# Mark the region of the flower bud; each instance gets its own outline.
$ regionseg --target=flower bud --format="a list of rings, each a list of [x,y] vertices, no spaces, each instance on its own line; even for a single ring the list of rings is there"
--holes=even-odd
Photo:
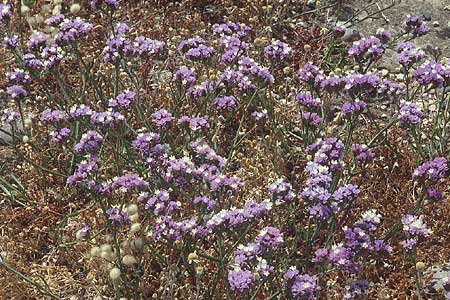
[[[116,268],[111,269],[109,275],[111,280],[113,281],[117,281],[119,278],[121,273],[119,268],[115,267]]]
[[[138,211],[138,206],[135,204],[130,204],[127,208],[127,212],[129,215],[133,215],[137,213]]]
[[[72,4],[70,8],[70,12],[73,14],[77,14],[81,9],[81,6],[77,3],[73,3],[75,4]]]
[[[92,248],[91,247],[90,253],[91,257],[99,257],[101,254],[100,248],[96,246]]]
[[[130,267],[137,263],[137,261],[134,256],[129,255],[125,255],[122,259],[122,262],[125,266]]]
[[[129,215],[129,219],[131,222],[135,222],[139,220],[139,214],[135,213],[137,214]]]
[[[131,226],[130,230],[132,233],[136,233],[140,231],[141,229],[141,224],[139,223],[133,223]]]
[[[23,143],[27,144],[29,141],[29,137],[26,135],[25,134],[22,138]]]
[[[21,8],[21,12],[25,14],[29,12],[30,10],[30,8],[28,6],[24,5],[22,5]]]
[[[417,262],[416,265],[416,269],[419,271],[421,271],[425,269],[425,264],[422,262]]]

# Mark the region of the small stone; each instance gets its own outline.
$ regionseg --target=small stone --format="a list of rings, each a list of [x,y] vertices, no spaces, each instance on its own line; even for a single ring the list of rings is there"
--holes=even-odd
[[[439,27],[440,25],[441,24],[437,21],[434,21],[433,23],[433,27]]]
[[[450,5],[448,5],[444,7],[444,10],[450,11]]]

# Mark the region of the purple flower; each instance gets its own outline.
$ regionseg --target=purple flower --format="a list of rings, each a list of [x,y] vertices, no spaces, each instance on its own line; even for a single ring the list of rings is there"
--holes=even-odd
[[[17,35],[7,35],[4,37],[3,44],[7,49],[14,49],[18,47],[19,43],[19,39]]]
[[[83,104],[79,105],[75,105],[70,108],[70,112],[69,113],[72,118],[78,118],[86,116],[91,116],[93,113],[92,109],[90,107]]]
[[[186,94],[194,100],[197,100],[202,97],[213,91],[214,87],[214,83],[207,81],[205,81],[198,85],[192,86],[187,89]]]
[[[316,128],[320,126],[323,121],[323,120],[317,113],[313,112],[303,112],[300,116],[300,118],[305,126],[311,127],[312,128]]]
[[[374,154],[366,145],[356,144],[355,143],[352,147],[352,152],[355,158],[356,163],[359,165],[363,166],[368,164],[371,163],[375,155]]]
[[[357,96],[365,97],[373,95],[377,90],[378,87],[381,82],[379,76],[373,73],[367,73],[365,74],[351,74],[345,78],[346,85],[345,86],[344,91],[354,98]]]
[[[161,129],[165,127],[172,122],[173,118],[172,114],[168,112],[168,111],[164,109],[161,109],[155,112],[151,115],[153,124],[158,128]]]
[[[415,48],[415,46],[413,42],[409,41],[405,42],[399,42],[394,49],[398,52],[396,53],[400,53],[406,50],[410,50]]]
[[[438,190],[433,188],[429,188],[427,191],[428,197],[431,202],[435,202],[439,201],[443,199],[443,194],[442,192]]]
[[[147,192],[141,193],[138,198],[139,201],[146,201],[146,204],[144,206],[145,209],[150,210],[151,209],[155,215],[161,215],[165,214],[169,215],[173,212],[181,208],[181,202],[177,201],[171,200],[169,191],[165,190],[156,190],[151,198]]]
[[[91,7],[95,10],[99,10],[102,5],[102,4],[106,4],[106,7],[111,10],[115,10],[119,8],[120,4],[120,1],[118,0],[94,0],[90,1],[90,3]]]
[[[236,97],[232,96],[226,96],[222,97],[218,97],[213,100],[213,104],[217,109],[222,110],[231,110],[235,108],[238,105],[239,101]]]
[[[342,92],[345,87],[346,83],[344,79],[338,76],[333,75],[335,76],[327,76],[320,79],[320,87],[322,88],[329,93],[338,93]]]
[[[347,286],[346,287],[343,297],[343,299],[348,300],[353,300],[364,299],[367,295],[367,291],[369,287],[368,281],[364,280],[355,280],[357,281],[351,283]]]
[[[422,219],[414,215],[410,215],[406,214],[401,218],[401,222],[403,226],[403,231],[407,239],[402,242],[404,248],[408,251],[412,249],[417,243],[419,239],[428,237],[431,233],[431,230],[428,229]]]
[[[66,140],[70,137],[71,130],[68,128],[62,128],[55,131],[51,132],[51,140],[56,143],[60,143]]]
[[[55,27],[59,25],[64,21],[65,17],[63,14],[56,14],[58,15],[54,15],[45,20],[45,23],[48,25],[53,26]]]
[[[291,267],[285,274],[285,285],[291,295],[292,295],[293,299],[302,300],[313,300],[317,299],[316,295],[320,288],[318,285],[318,277],[314,275],[314,276],[307,274],[299,274],[298,270],[294,267]]]
[[[14,100],[19,100],[24,98],[28,96],[28,94],[26,90],[22,87],[18,85],[14,85],[9,87],[8,86],[6,93]]]
[[[256,239],[256,242],[261,250],[267,249],[270,248],[276,248],[282,246],[284,242],[283,237],[283,235],[277,228],[268,226],[262,229],[259,233]]]
[[[92,24],[85,22],[78,17],[73,19],[64,19],[59,26],[59,31],[56,35],[55,40],[58,45],[66,45],[74,42],[86,36],[92,28]]]
[[[110,111],[100,112],[94,112],[91,116],[91,123],[95,125],[101,125],[106,126],[113,127],[117,125],[123,121],[125,119],[123,115],[118,112],[111,111],[109,110]]]
[[[203,38],[199,37],[194,37],[196,38],[192,38],[185,40],[181,40],[181,41],[177,49],[183,53],[185,53],[189,50],[197,47],[204,44],[205,42],[205,40]]]
[[[162,53],[165,46],[165,43],[162,41],[149,39],[143,36],[139,36],[135,38],[134,45],[134,54],[143,56],[144,55],[148,57],[152,57],[161,53]]]
[[[210,58],[211,58],[215,51],[213,47],[209,47],[204,45],[199,45],[199,46],[189,49],[185,54],[186,58],[193,60],[206,60]]]
[[[186,68],[182,68],[175,72],[172,81],[176,82],[180,82],[184,87],[189,87],[195,84],[196,82],[196,76],[195,72],[190,69]]]
[[[20,69],[15,69],[14,71],[6,72],[6,78],[9,84],[28,84],[32,81],[28,72]]]
[[[395,99],[397,99],[401,97],[405,94],[405,89],[399,84],[395,82],[385,79],[380,83],[378,87],[377,94],[381,97],[391,97]]]
[[[45,47],[42,51],[41,56],[42,60],[42,64],[45,70],[48,71],[59,64],[61,62],[64,57],[65,53],[62,48],[55,44],[52,45],[48,47]]]
[[[290,183],[282,181],[283,180],[277,180],[267,186],[267,189],[271,197],[274,201],[276,205],[278,205],[287,202],[291,202],[296,198],[296,194],[294,193],[292,189],[292,185]]]
[[[416,37],[424,35],[430,31],[430,28],[417,16],[407,16],[403,21],[405,29],[406,32],[411,34]]]
[[[315,251],[315,255],[313,259],[310,261],[317,263],[323,263],[327,261],[328,253],[328,249],[324,248],[320,248]]]
[[[337,203],[350,203],[354,201],[357,197],[360,192],[358,186],[352,184],[348,184],[338,188],[333,194],[333,197]]]
[[[424,85],[431,84],[435,87],[442,87],[445,81],[442,75],[442,65],[433,61],[429,61],[424,63],[413,72],[413,76],[420,84]]]
[[[193,131],[198,131],[202,129],[208,129],[210,126],[208,122],[208,116],[191,118],[187,116],[182,116],[178,121],[179,126],[180,125],[188,125],[189,129]]]
[[[91,130],[81,136],[80,142],[75,145],[75,151],[79,154],[85,154],[87,153],[92,154],[96,154],[98,151],[103,141],[103,137],[98,133],[95,131]]]
[[[380,40],[376,37],[371,37],[369,38],[364,38],[360,40],[353,42],[352,46],[348,52],[348,56],[358,61],[362,61],[366,60],[375,61],[379,60],[383,55],[387,45],[382,44]]]
[[[114,189],[116,189],[123,193],[130,192],[138,190],[140,190],[147,187],[149,185],[143,179],[136,174],[131,173],[133,174],[126,174],[122,176],[118,177],[113,180],[112,187]]]
[[[115,207],[114,207],[107,210],[106,213],[109,219],[113,225],[120,225],[127,224],[130,222],[128,213],[125,211]]]
[[[333,245],[330,250],[329,252],[328,261],[335,267],[341,270],[348,271],[355,271],[356,266],[354,262],[353,261],[354,252],[349,248],[345,247],[341,245]]]
[[[0,24],[5,27],[5,23],[9,21],[12,16],[12,12],[11,7],[9,4],[5,3],[0,3]]]
[[[116,107],[118,106],[128,109],[131,103],[134,102],[136,95],[137,94],[133,91],[130,91],[128,90],[120,94],[114,99],[110,99],[108,105],[110,107]]]
[[[2,115],[0,119],[1,123],[7,123],[5,124],[15,125],[16,121],[19,120],[20,116],[20,113],[9,109],[5,109],[4,111],[3,109]]]
[[[399,53],[396,58],[398,62],[406,68],[410,68],[413,65],[418,62],[425,57],[425,52],[422,50],[417,48],[411,47],[407,48],[409,49],[404,49],[400,52]]]
[[[400,124],[403,127],[419,127],[424,116],[422,112],[418,107],[416,103],[406,101],[402,101],[400,105],[400,112],[399,116]]]
[[[248,26],[243,23],[239,23],[239,22],[234,23],[229,21],[229,22],[221,24],[213,24],[212,28],[213,34],[220,36],[231,36],[235,33],[238,38],[242,38],[246,37],[250,30],[252,29],[251,26]]]
[[[318,110],[321,106],[322,105],[321,100],[317,98],[313,98],[313,96],[311,94],[307,93],[300,93],[296,95],[295,99],[298,104],[304,107],[305,107],[305,109],[314,111]]]
[[[47,109],[42,112],[40,117],[41,121],[45,122],[46,123],[60,123],[64,122],[68,120],[68,116],[65,112],[60,110],[55,110]]]
[[[38,31],[31,34],[28,41],[27,46],[30,52],[31,51],[38,50],[43,47],[45,46],[46,42],[47,39],[45,34],[42,32],[41,32]]]
[[[79,233],[80,236],[84,238],[88,237],[89,236],[91,227],[89,225],[85,224],[84,224],[81,229]]]
[[[133,148],[142,155],[145,156],[150,155],[156,149],[159,142],[160,136],[159,134],[150,132],[145,132],[143,133],[139,133],[137,137],[132,143]]]
[[[35,70],[39,69],[42,65],[42,63],[34,54],[28,53],[23,55],[23,63],[24,67],[31,70]]]
[[[419,166],[415,170],[413,176],[418,180],[422,182],[430,181],[432,183],[436,183],[440,180],[446,177],[449,171],[449,168],[447,159],[443,157],[437,157],[431,161],[426,162]]]
[[[275,40],[269,45],[264,48],[264,55],[267,59],[276,60],[282,60],[286,59],[289,55],[291,51],[291,49],[288,44],[285,43],[278,40]]]
[[[228,282],[230,286],[233,291],[238,291],[242,293],[252,285],[254,280],[254,277],[251,271],[249,271],[243,270],[238,267],[237,266],[234,270],[229,272],[228,275]]]
[[[94,173],[98,171],[99,167],[97,160],[98,159],[92,156],[89,156],[88,159],[83,161],[79,163],[73,175],[69,176],[67,179],[67,183],[69,186],[73,186],[85,183],[87,183],[87,181]]]
[[[383,28],[379,28],[376,33],[376,37],[383,43],[385,44],[389,42],[391,40],[392,36],[392,34],[388,31],[383,29]]]
[[[198,196],[193,199],[193,203],[199,205],[201,204],[205,206],[208,211],[212,211],[216,203],[214,200],[212,200],[205,196]]]
[[[362,213],[361,217],[355,224],[355,226],[364,229],[365,231],[372,232],[376,230],[378,224],[380,224],[382,216],[375,209],[371,209]]]

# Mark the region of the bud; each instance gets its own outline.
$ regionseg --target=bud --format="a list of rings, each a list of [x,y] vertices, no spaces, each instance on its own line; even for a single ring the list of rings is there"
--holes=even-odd
[[[304,50],[307,51],[309,51],[311,49],[311,45],[307,44],[304,45]]]
[[[27,144],[29,141],[29,137],[26,135],[25,134],[22,138],[23,143]]]
[[[133,246],[136,250],[140,251],[142,250],[144,246],[144,242],[142,238],[138,238],[134,240],[132,246],[133,244]]]
[[[138,206],[135,204],[130,204],[127,208],[127,212],[129,215],[133,215],[137,213],[138,209]]]
[[[30,8],[28,6],[24,5],[22,5],[21,8],[21,12],[25,14],[29,12],[30,10]]]
[[[91,247],[90,253],[91,257],[99,257],[101,254],[100,248],[96,246],[92,248]]]
[[[139,223],[133,223],[131,226],[130,230],[132,233],[136,233],[140,231],[141,229],[141,224]]]
[[[72,4],[70,8],[70,12],[73,14],[77,14],[81,9],[81,6],[77,3],[73,3],[75,4]]]
[[[133,256],[129,255],[125,255],[122,259],[122,263],[126,266],[130,267],[137,263],[137,261]]]
[[[139,220],[139,214],[137,213],[135,214],[129,215],[129,219],[131,222],[135,222]]]
[[[119,268],[115,267],[116,268],[111,269],[109,275],[111,280],[116,281],[119,279],[121,273]]]
[[[197,266],[196,267],[195,269],[197,274],[202,274],[204,269],[203,266],[199,266],[201,265]]]
[[[188,256],[188,261],[189,263],[196,262],[198,259],[198,254],[197,256],[196,252],[191,252],[193,253],[189,253]]]
[[[425,264],[422,262],[417,262],[416,265],[416,269],[419,271],[421,271],[425,269]]]

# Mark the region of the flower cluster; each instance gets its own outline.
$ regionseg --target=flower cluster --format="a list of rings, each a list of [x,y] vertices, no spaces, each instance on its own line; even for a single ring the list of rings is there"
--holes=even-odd
[[[408,127],[406,128],[415,127],[419,127],[421,123],[424,116],[424,115],[417,105],[416,103],[406,101],[402,101],[400,105],[400,116],[399,114],[400,125],[403,127]]]
[[[374,154],[366,145],[356,144],[355,143],[352,147],[352,152],[355,158],[356,163],[359,165],[364,166],[372,162],[373,159],[375,155]]]
[[[278,40],[275,40],[269,45],[264,48],[264,55],[267,59],[276,60],[274,61],[279,60],[281,61],[286,59],[289,55],[291,51],[291,49],[288,44],[285,43]]]
[[[402,243],[402,244],[406,251],[412,250],[416,245],[420,239],[428,237],[431,233],[431,230],[426,227],[426,225],[421,218],[414,215],[404,215],[401,220],[403,227],[403,231],[405,235],[406,239]]]
[[[316,275],[312,276],[308,274],[301,274],[296,267],[290,267],[290,269],[285,273],[284,278],[285,282],[285,286],[288,290],[289,294],[292,294],[293,299],[303,300],[317,300],[316,293],[321,289],[318,283],[318,278]]]
[[[354,42],[351,48],[349,49],[348,54],[350,58],[353,58],[358,61],[365,61],[367,60],[372,61],[376,61],[380,59],[383,55],[387,46],[382,43],[379,38],[375,37],[371,37],[369,38],[364,38],[360,40]]]
[[[414,36],[420,36],[424,35],[430,31],[430,28],[421,20],[419,16],[407,16],[403,21],[404,26],[406,32],[411,34]]]

